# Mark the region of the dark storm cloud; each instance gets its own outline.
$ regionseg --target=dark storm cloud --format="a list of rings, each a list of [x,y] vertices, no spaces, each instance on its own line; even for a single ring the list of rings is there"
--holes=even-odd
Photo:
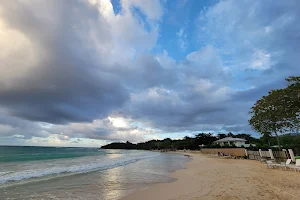
[[[0,84],[0,105],[9,110],[9,114],[34,121],[43,121],[53,123],[64,123],[80,121],[90,121],[96,118],[105,116],[113,109],[121,106],[128,98],[128,94],[125,88],[119,83],[120,75],[111,71],[104,70],[105,66],[95,60],[101,60],[106,58],[101,55],[97,55],[95,51],[93,41],[89,41],[86,35],[91,28],[96,31],[101,42],[106,43],[109,38],[109,31],[107,23],[101,18],[96,9],[75,1],[71,3],[57,1],[49,4],[48,8],[33,7],[37,9],[36,13],[32,13],[29,6],[20,5],[15,1],[7,1],[2,4],[3,10],[2,16],[10,27],[24,33],[38,50],[37,54],[38,60],[27,74],[18,79],[11,85],[4,83]],[[14,59],[13,56],[9,59]]]

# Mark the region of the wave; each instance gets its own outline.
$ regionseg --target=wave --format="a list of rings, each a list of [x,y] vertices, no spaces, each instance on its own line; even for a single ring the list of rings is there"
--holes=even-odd
[[[13,173],[13,171],[8,171],[4,172],[0,172],[0,177],[6,174]]]
[[[84,173],[93,171],[106,170],[125,165],[139,161],[139,160],[151,158],[158,156],[159,154],[150,153],[152,154],[140,155],[135,156],[137,157],[130,157],[133,155],[126,155],[127,157],[119,159],[110,159],[106,161],[102,159],[97,161],[97,160],[90,161],[79,164],[75,164],[68,166],[57,166],[48,168],[36,169],[25,170],[16,172],[8,171],[10,172],[0,172],[0,184],[4,184],[8,182],[18,181],[26,179],[39,178],[49,176],[53,176],[62,174],[75,173]]]

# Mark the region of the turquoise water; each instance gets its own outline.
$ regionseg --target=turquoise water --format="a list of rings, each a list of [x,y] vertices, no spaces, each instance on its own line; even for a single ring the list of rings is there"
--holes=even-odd
[[[1,199],[86,199],[115,200],[135,190],[146,187],[150,184],[161,182],[175,181],[167,174],[178,169],[183,168],[183,164],[190,159],[181,155],[146,151],[130,150],[104,150],[96,148],[66,148],[44,147],[0,147],[0,189]]]
[[[101,151],[97,148],[85,148],[63,147],[43,147],[21,146],[0,146],[0,162],[21,161],[47,160],[52,159],[72,158],[86,156],[90,156],[102,154],[104,154],[107,152]]]

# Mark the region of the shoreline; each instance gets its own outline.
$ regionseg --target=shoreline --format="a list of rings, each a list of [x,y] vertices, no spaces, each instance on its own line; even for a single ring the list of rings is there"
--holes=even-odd
[[[154,200],[165,200],[169,199],[176,200],[202,200],[215,199],[219,200],[238,199],[259,199],[263,200],[270,199],[299,199],[300,195],[299,184],[300,186],[300,174],[292,171],[287,171],[268,169],[261,163],[253,160],[235,159],[225,159],[199,153],[200,152],[185,152],[167,152],[170,153],[178,153],[190,156],[191,160],[185,163],[184,168],[176,171],[169,174],[169,176],[177,180],[169,183],[158,183],[150,186],[145,189],[136,191],[120,199],[123,200]]]

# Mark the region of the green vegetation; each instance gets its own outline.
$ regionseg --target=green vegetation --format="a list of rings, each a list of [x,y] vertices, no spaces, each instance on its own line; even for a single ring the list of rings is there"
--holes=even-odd
[[[298,133],[300,125],[300,77],[293,76],[286,79],[287,83],[287,87],[282,89],[271,90],[268,95],[263,97],[255,103],[250,112],[252,116],[249,122],[254,130],[263,134],[264,140],[269,140],[272,133],[276,136],[277,142],[279,148],[281,147],[279,134],[290,133]]]
[[[266,136],[264,135],[258,139],[250,136],[250,134],[241,134],[233,135],[232,133],[224,134],[219,134],[215,136],[209,133],[201,133],[193,137],[185,137],[180,140],[173,140],[169,138],[162,140],[152,140],[145,142],[134,144],[129,142],[123,143],[118,142],[109,144],[101,147],[101,148],[106,149],[129,149],[152,150],[180,150],[187,149],[196,150],[205,145],[203,148],[220,148],[221,146],[215,145],[212,143],[218,139],[221,139],[225,137],[229,137],[242,138],[246,139],[249,143],[254,145],[250,149],[257,149],[261,148],[264,149],[268,149],[277,144],[277,138],[269,135],[266,139]],[[292,147],[295,151],[300,153],[300,134],[285,134],[279,136],[283,147],[287,149]],[[222,146],[224,147],[236,147],[234,146]]]
[[[169,138],[167,138],[163,140],[151,140],[149,141],[136,144],[133,144],[129,142],[123,143],[112,143],[101,147],[101,148],[108,149],[132,149],[155,150],[160,150],[164,149],[175,150],[189,149],[193,150],[198,149],[201,147],[199,146],[205,145],[205,147],[221,147],[213,144],[214,141],[227,137],[230,137],[243,138],[252,143],[255,143],[259,141],[259,139],[254,138],[249,135],[251,134],[239,134],[235,135],[231,133],[225,134],[220,133],[216,136],[210,133],[200,133],[193,137],[187,137],[187,136],[182,139],[177,140],[173,140]],[[233,147],[235,146],[230,146]]]
[[[283,135],[279,135],[278,138],[280,140],[281,146],[282,148],[286,149],[293,148],[298,155],[300,152],[300,134],[281,134]],[[256,144],[256,148],[254,149],[260,149],[258,148],[264,149],[268,149],[271,147],[278,146],[277,137],[271,136],[269,136],[267,142],[266,140],[264,136],[265,135],[263,135]]]

